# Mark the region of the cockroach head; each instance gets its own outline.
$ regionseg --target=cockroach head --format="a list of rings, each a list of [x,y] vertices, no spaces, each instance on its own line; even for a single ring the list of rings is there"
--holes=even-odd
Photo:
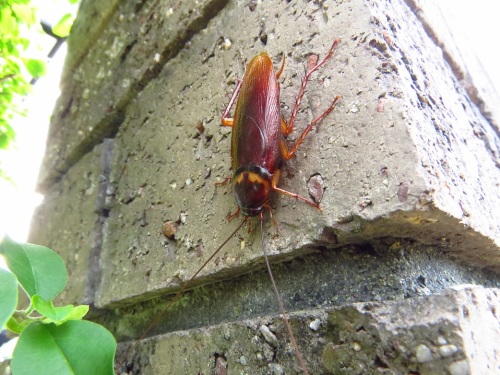
[[[253,165],[238,167],[234,174],[233,182],[236,199],[238,205],[245,216],[256,216],[263,210],[264,206],[268,199],[269,193],[271,189],[271,184],[272,176],[265,168]]]

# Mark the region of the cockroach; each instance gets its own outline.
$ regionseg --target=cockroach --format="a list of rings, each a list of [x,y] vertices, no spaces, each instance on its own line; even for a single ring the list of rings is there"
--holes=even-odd
[[[308,82],[312,74],[329,60],[340,40],[335,39],[327,54],[322,61],[309,68],[303,80],[288,122],[282,117],[280,109],[280,89],[279,78],[283,71],[285,63],[284,57],[279,72],[275,72],[271,59],[267,53],[263,52],[253,58],[248,65],[243,78],[239,81],[231,98],[223,113],[221,124],[232,128],[231,153],[233,175],[217,185],[232,182],[238,207],[235,213],[227,215],[229,220],[237,216],[240,212],[244,215],[244,219],[233,232],[203,264],[198,270],[181,288],[163,311],[150,325],[139,340],[143,339],[158,322],[202,270],[251,217],[259,216],[262,246],[266,265],[277,301],[298,360],[304,373],[308,374],[306,363],[298,347],[271,270],[264,244],[263,226],[265,209],[270,209],[270,193],[274,191],[303,201],[320,210],[320,205],[309,199],[278,187],[281,170],[284,162],[292,158],[312,128],[329,114],[334,108],[341,96],[336,96],[330,106],[307,126],[293,145],[287,146],[286,137],[292,133],[296,117]],[[228,113],[236,100],[235,117],[230,117]],[[121,364],[128,353],[134,346],[125,351]]]

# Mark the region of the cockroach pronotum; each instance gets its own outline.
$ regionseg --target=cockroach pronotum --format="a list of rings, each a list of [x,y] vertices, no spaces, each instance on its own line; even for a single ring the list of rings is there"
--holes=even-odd
[[[335,39],[324,59],[309,69],[304,77],[288,122],[283,119],[280,109],[280,85],[278,79],[283,71],[285,62],[284,57],[280,70],[275,74],[272,62],[268,54],[264,52],[254,57],[248,65],[242,80],[240,80],[223,114],[221,124],[232,128],[231,151],[233,177],[226,178],[222,184],[232,181],[238,207],[236,213],[228,215],[229,220],[241,212],[245,217],[233,232],[203,264],[198,270],[181,288],[163,311],[150,325],[141,338],[145,337],[186,289],[201,271],[251,217],[259,215],[262,245],[266,265],[277,301],[298,360],[304,373],[308,374],[307,366],[296,342],[271,271],[264,244],[263,225],[265,208],[270,210],[269,194],[273,191],[301,200],[320,210],[320,206],[312,200],[278,187],[280,172],[283,162],[292,158],[312,128],[332,111],[341,96],[336,96],[329,107],[309,124],[291,147],[287,145],[285,137],[291,134],[307,84],[311,75],[330,59],[340,39]],[[236,99],[236,106],[233,118],[229,117],[229,113]],[[131,347],[122,358],[123,362]]]

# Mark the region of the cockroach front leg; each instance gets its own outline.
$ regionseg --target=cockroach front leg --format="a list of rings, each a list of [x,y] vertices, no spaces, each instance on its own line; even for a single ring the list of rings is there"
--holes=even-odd
[[[233,118],[228,117],[229,113],[229,112],[237,97],[241,87],[242,81],[243,80],[239,80],[239,81],[226,108],[223,113],[221,121],[222,126],[227,126],[232,127],[234,122]]]
[[[234,213],[233,214],[229,213],[226,218],[229,221],[236,217],[238,217],[240,212],[240,207],[238,207],[237,211]]]
[[[279,181],[280,174],[280,170],[277,170],[272,177],[271,185],[271,189],[281,194],[289,196],[299,200],[301,200],[322,211],[321,207],[317,204],[311,200],[302,196],[299,195],[280,188],[277,185]]]
[[[264,208],[269,210],[269,212],[270,218],[272,223],[275,228],[275,237],[278,237],[279,235],[279,228],[277,223],[274,219],[273,217],[272,210],[271,206],[267,203],[265,203],[264,206]],[[262,210],[260,214],[260,220],[263,221],[264,217],[263,218],[264,212],[264,210]]]
[[[227,176],[229,177],[225,177],[222,182],[215,182],[215,186],[217,187],[221,186],[226,185],[232,181],[232,176]],[[234,213],[229,213],[226,217],[227,220],[229,221],[233,219],[234,217],[238,217],[240,212],[240,207],[238,207],[237,211]]]
[[[226,178],[225,176],[221,182],[216,182],[213,184],[217,187],[226,185],[232,181],[232,176],[227,176]]]

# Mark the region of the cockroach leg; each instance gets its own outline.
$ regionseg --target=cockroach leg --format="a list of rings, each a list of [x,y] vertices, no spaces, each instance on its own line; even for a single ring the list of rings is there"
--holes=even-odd
[[[223,113],[221,123],[224,126],[228,126],[232,127],[234,122],[233,118],[228,117],[229,113],[230,110],[239,93],[243,80],[239,80],[237,85],[227,106]]]
[[[280,188],[277,185],[279,180],[280,172],[278,169],[273,176],[272,178],[271,185],[271,189],[281,194],[289,196],[303,201],[307,203],[321,211],[322,211],[321,207],[317,204],[311,200],[302,196],[299,195]]]
[[[290,150],[283,141],[284,147],[281,148],[282,152],[282,156],[288,161],[296,152],[298,148],[302,143],[307,135],[317,123],[321,121],[325,117],[333,110],[336,104],[341,98],[340,96],[336,96],[330,107],[319,116],[310,123],[302,133],[299,138],[292,147]]]
[[[269,204],[267,202],[265,205],[264,203],[264,208],[269,210],[269,212],[270,218],[272,223],[275,228],[275,237],[278,237],[279,235],[279,228],[277,223],[274,219],[272,214],[272,210]]]
[[[232,181],[232,176],[226,176],[228,177],[224,177],[222,182],[216,182],[213,184],[217,187],[226,185]]]
[[[233,219],[234,217],[238,217],[240,212],[240,207],[238,207],[237,211],[234,213],[233,214],[229,213],[226,218],[229,221]]]
[[[276,79],[280,79],[279,78],[282,73],[284,69],[285,63],[285,54],[283,54],[282,64],[281,65],[280,69],[276,74]]]
[[[221,123],[222,123],[223,127],[224,126],[232,127],[234,123],[234,122],[233,118],[223,118]]]
[[[335,48],[341,40],[339,39],[335,39],[329,51],[323,60],[317,64],[310,70],[308,71],[303,80],[293,109],[288,123],[286,127],[286,132],[283,132],[284,135],[290,134],[292,132],[295,120],[302,100],[305,92],[306,87],[311,75],[329,60],[333,54]],[[336,99],[332,105],[320,118],[325,117],[332,110],[335,103],[338,99]],[[320,120],[314,122],[312,123],[316,123]],[[310,125],[311,127],[314,125]],[[309,129],[307,132],[311,130]]]
[[[282,135],[287,136],[290,134],[293,129],[294,128],[289,128],[284,118],[282,117],[280,122],[281,130]]]

